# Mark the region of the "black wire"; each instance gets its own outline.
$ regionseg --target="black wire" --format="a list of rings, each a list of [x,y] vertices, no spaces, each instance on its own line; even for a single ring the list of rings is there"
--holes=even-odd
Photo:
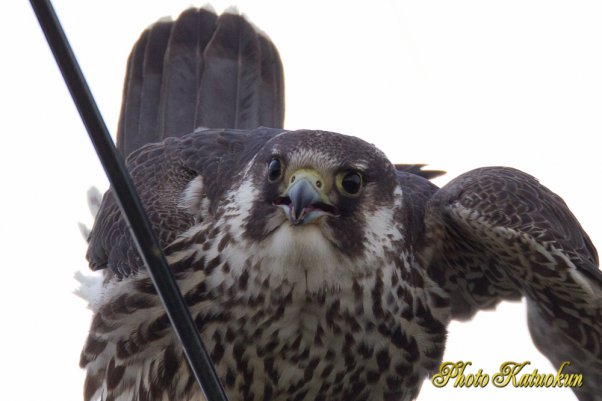
[[[49,0],[30,0],[32,6],[67,85],[94,146],[112,186],[113,192],[130,229],[138,250],[147,267],[157,291],[163,302],[173,326],[182,344],[190,366],[208,401],[228,401],[208,354],[200,339],[199,334],[160,247],[122,160],[116,149],[58,19]]]

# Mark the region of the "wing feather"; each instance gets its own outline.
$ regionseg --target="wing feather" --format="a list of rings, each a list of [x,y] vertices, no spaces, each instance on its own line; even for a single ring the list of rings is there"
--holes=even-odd
[[[398,172],[404,172],[411,173],[430,180],[436,178],[445,174],[447,172],[440,170],[428,170],[422,169],[427,165],[423,164],[395,164],[395,167]]]
[[[260,126],[282,127],[284,107],[282,65],[275,47],[263,33],[259,32],[242,16],[230,13],[218,16],[211,10],[191,8],[180,15],[176,21],[160,20],[145,31],[134,46],[128,61],[116,146],[122,154],[127,156],[127,166],[161,244],[165,246],[202,216],[181,205],[187,189],[194,181],[196,190],[209,199],[219,196],[236,171],[243,168],[253,151],[281,130],[265,129],[252,130]],[[110,189],[105,195],[89,238],[88,258],[91,270],[105,269],[121,278],[134,274],[143,266]],[[199,126],[223,129],[219,130],[193,130]],[[254,131],[238,131],[231,128],[246,128]]]
[[[260,128],[252,131],[236,130],[203,130],[178,138],[169,138],[163,142],[149,144],[132,153],[127,161],[127,166],[161,246],[165,247],[180,234],[192,226],[198,218],[197,210],[184,203],[190,185],[198,185],[200,179],[202,186],[200,196],[206,199],[211,204],[222,196],[225,190],[231,186],[237,171],[241,171],[265,142],[282,131],[278,129]],[[126,224],[110,189],[105,195],[90,235],[87,256],[91,270],[108,268],[120,279],[136,273],[144,265],[138,255]]]
[[[514,169],[497,167],[472,170],[457,178],[435,193],[429,202],[426,219],[431,274],[451,295],[453,316],[460,319],[469,318],[479,310],[493,307],[502,300],[514,300],[525,296],[528,301],[528,318],[533,340],[540,350],[558,367],[565,361],[571,361],[571,366],[565,371],[583,374],[585,385],[574,392],[582,400],[600,400],[602,392],[602,273],[598,267],[598,256],[590,239],[562,199],[529,175]]]

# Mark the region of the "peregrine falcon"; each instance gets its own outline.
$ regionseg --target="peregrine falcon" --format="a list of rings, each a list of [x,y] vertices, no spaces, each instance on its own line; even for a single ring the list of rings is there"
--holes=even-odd
[[[568,371],[584,374],[583,386],[574,390],[580,400],[602,400],[602,274],[594,245],[561,198],[526,173],[507,167],[488,167],[466,172],[440,189],[428,180],[441,172],[424,170],[421,165],[392,164],[380,150],[361,139],[332,132],[310,130],[284,131],[283,76],[279,54],[269,38],[236,13],[217,14],[205,9],[188,9],[175,21],[161,20],[142,33],[129,58],[117,141],[153,226],[230,400],[306,400],[353,401],[410,400],[416,398],[425,377],[437,371],[445,348],[447,324],[453,319],[469,319],[479,310],[494,308],[500,301],[527,298],[529,325],[535,345],[557,366],[570,360]],[[89,296],[94,315],[80,363],[87,373],[84,400],[162,400],[183,401],[203,399],[151,281],[137,252],[110,189],[104,196],[89,238],[88,260],[91,270],[102,270],[102,278]]]

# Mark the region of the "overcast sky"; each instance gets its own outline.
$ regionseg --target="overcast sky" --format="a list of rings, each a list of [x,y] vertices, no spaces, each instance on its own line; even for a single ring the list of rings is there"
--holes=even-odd
[[[507,165],[527,171],[564,198],[598,247],[602,244],[601,179],[602,165],[598,143],[602,129],[602,5],[596,1],[372,1],[219,1],[211,2],[219,12],[233,3],[276,42],[285,67],[287,106],[285,127],[325,129],[358,136],[382,148],[393,162],[422,162],[450,173],[436,182],[441,185],[464,171],[487,165]],[[4,1],[0,6],[2,56],[0,66],[0,91],[2,134],[0,149],[0,176],[2,180],[0,236],[1,245],[0,314],[2,320],[0,380],[5,400],[80,399],[84,373],[76,367],[91,315],[73,292],[77,285],[72,276],[78,271],[87,272],[84,243],[76,223],[91,223],[86,204],[86,190],[93,185],[106,190],[107,182],[27,1]],[[64,1],[53,2],[110,129],[115,132],[127,54],[144,27],[165,15],[177,16],[191,1]],[[475,368],[494,373],[505,360],[530,361],[539,371],[552,372],[553,368],[531,345],[522,304],[503,304],[496,312],[481,313],[470,323],[452,324],[445,361],[470,360]],[[426,381],[419,400],[506,400],[512,397],[534,400],[575,400],[570,390],[540,390],[435,388]]]

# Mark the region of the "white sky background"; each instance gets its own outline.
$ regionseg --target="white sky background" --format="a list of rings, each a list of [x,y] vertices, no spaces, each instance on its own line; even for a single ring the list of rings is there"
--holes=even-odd
[[[325,129],[355,135],[374,143],[396,162],[425,162],[450,173],[436,182],[441,185],[466,170],[485,165],[509,165],[531,173],[564,198],[597,246],[602,246],[601,171],[598,141],[602,132],[602,3],[577,1],[375,1],[371,3],[344,1],[212,1],[218,12],[233,3],[272,38],[281,52],[286,76],[286,127]],[[0,121],[2,125],[0,152],[0,249],[2,253],[0,287],[0,383],[4,400],[35,400],[46,399],[80,400],[83,376],[77,365],[90,317],[84,303],[73,294],[75,271],[88,271],[84,257],[86,247],[77,227],[77,221],[91,222],[86,203],[86,190],[93,184],[105,190],[107,181],[27,1],[4,1],[1,5]],[[53,2],[110,129],[116,129],[126,57],[142,29],[162,16],[179,14],[191,1],[57,1]],[[494,313],[481,313],[471,323],[451,325],[446,360],[471,360],[474,367],[493,374],[505,360],[532,361],[532,367],[550,373],[553,367],[532,347],[522,304],[504,304]],[[534,400],[575,400],[570,390],[460,389],[435,389],[427,381],[418,400],[503,400],[511,397]]]

